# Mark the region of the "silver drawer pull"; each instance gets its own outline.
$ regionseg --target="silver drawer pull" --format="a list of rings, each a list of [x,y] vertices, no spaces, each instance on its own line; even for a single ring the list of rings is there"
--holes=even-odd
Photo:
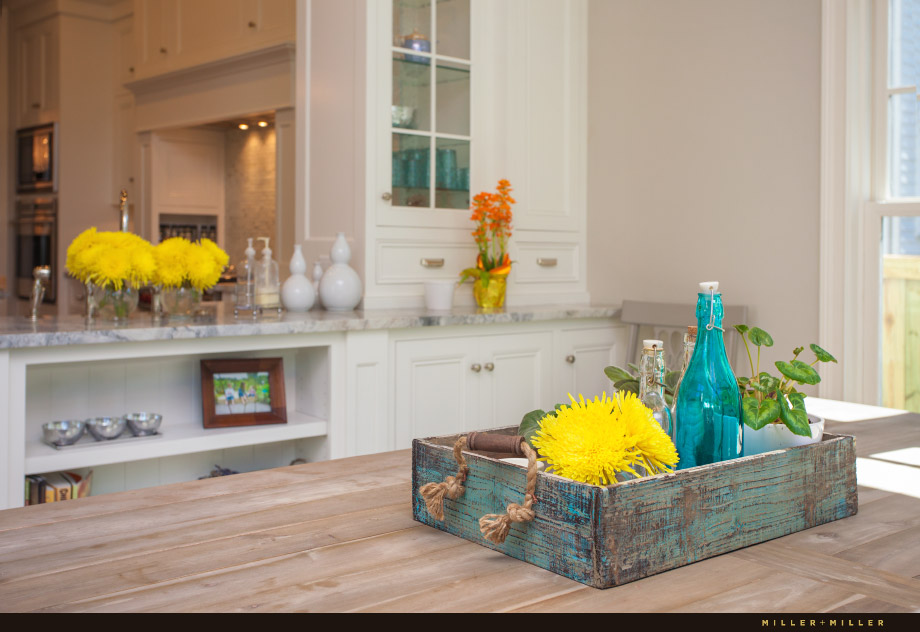
[[[557,264],[557,258],[538,258],[536,263],[540,266],[545,267],[555,267]]]
[[[439,268],[443,267],[444,263],[444,258],[433,259],[435,258],[422,258],[420,262],[423,267],[430,268]]]

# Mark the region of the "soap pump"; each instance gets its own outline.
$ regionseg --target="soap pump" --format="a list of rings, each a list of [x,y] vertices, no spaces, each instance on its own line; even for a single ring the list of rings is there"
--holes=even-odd
[[[255,291],[256,264],[255,257],[256,252],[253,246],[253,238],[249,237],[248,246],[245,250],[246,257],[237,267],[237,276],[234,311],[234,317],[246,316],[253,317],[258,316],[258,308],[256,304]]]
[[[281,312],[279,270],[279,264],[271,258],[272,252],[269,246],[270,239],[266,237],[257,238],[265,243],[261,253],[261,260],[256,264],[255,285],[255,302],[260,312],[273,311]]]

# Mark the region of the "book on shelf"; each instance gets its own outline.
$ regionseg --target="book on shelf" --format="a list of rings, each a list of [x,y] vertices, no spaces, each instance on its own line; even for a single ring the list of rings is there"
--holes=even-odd
[[[91,470],[85,476],[72,472],[59,472],[37,475],[29,475],[25,477],[25,505],[34,505],[90,496],[93,471]]]

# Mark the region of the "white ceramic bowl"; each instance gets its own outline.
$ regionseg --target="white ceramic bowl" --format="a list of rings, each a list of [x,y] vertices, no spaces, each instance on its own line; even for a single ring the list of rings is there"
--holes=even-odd
[[[813,415],[808,415],[811,432],[811,437],[795,435],[783,424],[768,424],[759,430],[752,430],[748,425],[743,425],[743,456],[749,456],[786,448],[815,443],[822,439],[825,422],[824,418]]]

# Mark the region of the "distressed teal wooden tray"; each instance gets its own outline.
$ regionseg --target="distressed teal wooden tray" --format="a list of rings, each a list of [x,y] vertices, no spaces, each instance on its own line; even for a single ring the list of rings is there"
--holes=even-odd
[[[444,521],[437,521],[427,511],[418,489],[427,482],[440,482],[458,470],[451,450],[459,435],[413,440],[413,516],[420,522],[597,588],[608,588],[855,514],[857,505],[854,438],[850,436],[825,434],[821,442],[689,469],[605,487],[584,484],[541,472],[536,483],[535,521],[514,524],[505,542],[498,546],[481,537],[478,521],[484,514],[503,513],[510,502],[520,503],[524,495],[526,469],[501,462],[488,453],[463,452],[470,469],[464,494],[457,500],[444,499]],[[516,435],[517,426],[488,431]]]

